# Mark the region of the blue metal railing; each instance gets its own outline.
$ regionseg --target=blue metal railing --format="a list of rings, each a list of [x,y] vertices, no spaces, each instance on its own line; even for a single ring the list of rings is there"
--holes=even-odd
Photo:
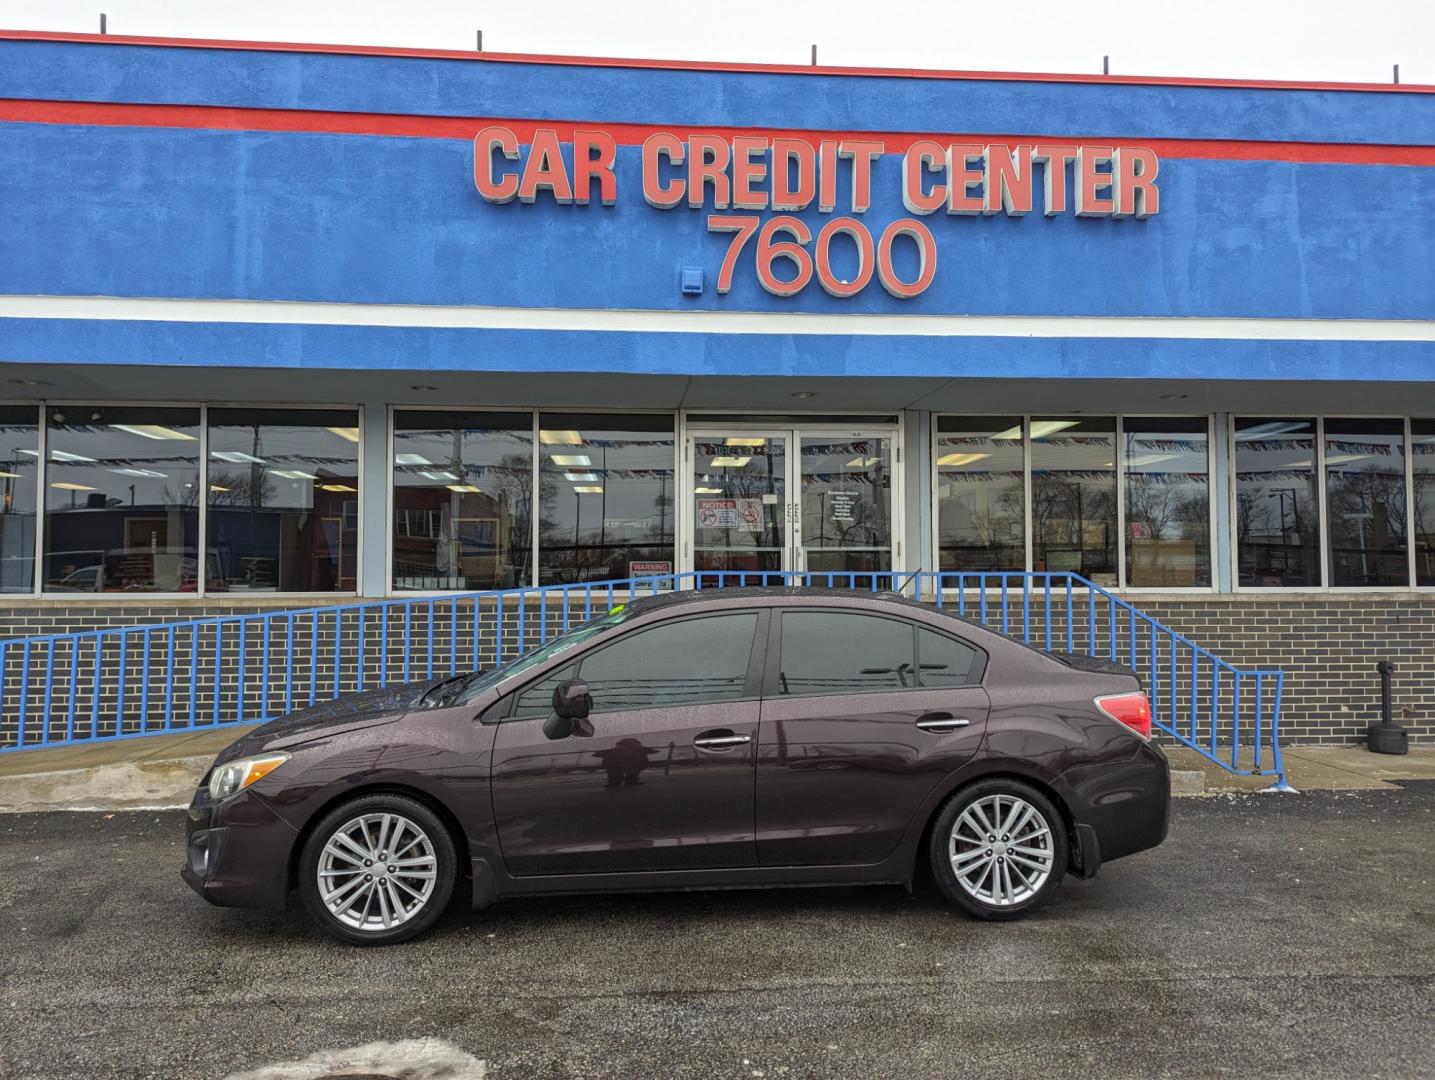
[[[782,585],[904,592],[1046,650],[1107,657],[1136,669],[1148,688],[1155,723],[1169,736],[1233,772],[1283,777],[1278,731],[1283,677],[1281,671],[1238,669],[1106,590],[1072,573],[788,572],[703,571],[610,581],[337,604],[0,640],[0,752],[267,721],[302,706],[396,683],[447,676],[505,662],[633,597],[673,590]]]

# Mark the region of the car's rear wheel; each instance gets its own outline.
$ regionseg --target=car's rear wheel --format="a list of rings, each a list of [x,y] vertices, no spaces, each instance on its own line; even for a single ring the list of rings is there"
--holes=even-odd
[[[452,896],[456,878],[457,858],[453,841],[442,821],[423,803],[403,795],[378,794],[356,798],[332,810],[314,827],[301,854],[299,887],[304,904],[314,919],[328,932],[348,942],[370,945],[397,943],[422,933],[441,915]]]
[[[1031,913],[1048,901],[1066,872],[1068,845],[1064,822],[1049,798],[1034,787],[1016,780],[996,779],[978,782],[958,792],[943,807],[933,825],[929,853],[932,874],[947,899],[976,917],[991,920],[1013,920]]]

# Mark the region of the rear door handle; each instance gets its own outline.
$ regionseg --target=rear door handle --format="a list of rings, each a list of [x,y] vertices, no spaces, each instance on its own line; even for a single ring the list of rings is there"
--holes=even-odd
[[[916,720],[916,726],[922,730],[940,733],[952,731],[962,727],[969,726],[971,722],[969,719],[956,717],[949,713],[939,713],[928,713]]]
[[[694,739],[694,745],[702,749],[715,750],[725,750],[751,742],[751,736],[747,734],[739,734],[726,729],[702,734]]]

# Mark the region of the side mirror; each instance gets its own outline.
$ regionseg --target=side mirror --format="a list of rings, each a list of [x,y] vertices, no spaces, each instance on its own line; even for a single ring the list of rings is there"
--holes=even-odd
[[[574,735],[591,736],[593,728],[587,719],[591,708],[591,696],[587,684],[577,680],[566,680],[555,688],[553,696],[553,713],[544,723],[543,730],[545,737],[551,740],[563,739]]]
[[[559,684],[554,690],[552,702],[554,713],[560,717],[572,720],[586,719],[591,711],[592,701],[588,685],[581,680],[569,679]]]

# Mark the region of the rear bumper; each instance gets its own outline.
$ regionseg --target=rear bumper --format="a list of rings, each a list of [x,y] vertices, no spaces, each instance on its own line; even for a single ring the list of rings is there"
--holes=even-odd
[[[185,858],[180,877],[201,897],[218,906],[282,910],[286,902],[289,859],[298,834],[290,825],[274,813],[262,799],[247,790],[217,804],[210,800],[207,789],[201,786],[187,812]]]
[[[1164,753],[1154,744],[1142,743],[1130,759],[1071,770],[1061,778],[1074,796],[1071,807],[1076,824],[1083,833],[1088,827],[1099,848],[1099,863],[1103,864],[1160,845],[1167,836],[1170,811],[1170,768]]]

